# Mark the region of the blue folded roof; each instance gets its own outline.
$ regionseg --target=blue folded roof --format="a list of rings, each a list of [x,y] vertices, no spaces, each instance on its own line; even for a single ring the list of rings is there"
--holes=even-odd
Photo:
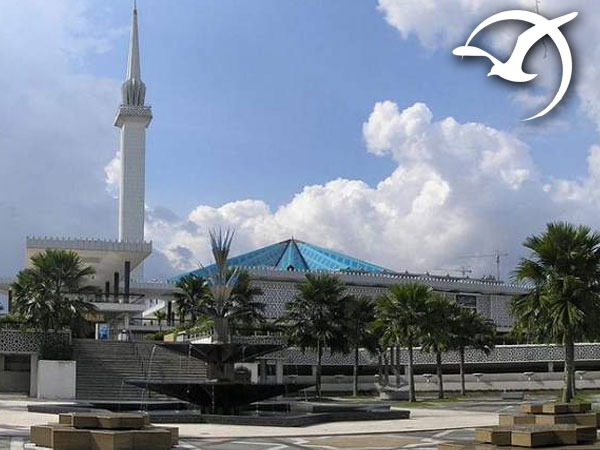
[[[294,239],[290,239],[261,248],[244,254],[229,258],[228,263],[231,266],[266,268],[295,271],[351,271],[375,273],[395,273],[385,268],[338,252]],[[203,276],[211,272],[215,265],[212,265],[189,273]],[[183,277],[188,274],[183,274],[175,279]]]

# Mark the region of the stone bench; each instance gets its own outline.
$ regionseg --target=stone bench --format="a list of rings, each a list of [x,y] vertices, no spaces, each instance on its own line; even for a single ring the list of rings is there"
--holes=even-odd
[[[596,441],[596,428],[592,426],[564,425],[554,425],[550,426],[542,425],[529,425],[525,426],[513,426],[505,427],[501,426],[495,427],[480,428],[476,430],[475,438],[478,442],[493,444],[499,446],[510,446],[533,447],[563,445],[572,445],[580,443],[590,443]]]
[[[438,450],[499,450],[548,447],[552,450],[600,450],[600,445],[597,441],[598,414],[592,412],[590,403],[570,404],[554,402],[550,403],[525,403],[521,405],[519,414],[512,415],[504,414],[499,416],[499,426],[475,429],[475,440],[457,443],[443,443],[438,446]]]
[[[155,427],[148,424],[147,416],[143,414],[97,413],[67,413],[59,415],[59,423],[53,423],[31,427],[31,441],[37,446],[51,448],[57,450],[79,450],[83,449],[98,450],[168,450],[178,444],[179,437],[178,428],[170,427]]]
[[[567,403],[550,402],[552,403],[523,403],[520,407],[520,413],[529,414],[548,414],[555,415],[568,414],[587,413],[591,411],[591,404],[589,403],[565,404]]]
[[[474,440],[470,441],[452,442],[442,443],[438,445],[438,450],[523,450],[525,447],[509,446],[500,447],[492,444],[484,444]],[[600,450],[600,443],[596,442],[589,444],[565,445],[554,446],[550,447],[553,450]]]

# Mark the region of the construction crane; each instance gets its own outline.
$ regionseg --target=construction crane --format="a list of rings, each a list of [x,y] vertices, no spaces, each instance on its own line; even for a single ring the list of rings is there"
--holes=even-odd
[[[509,255],[507,252],[496,251],[492,254],[481,254],[465,255],[461,257],[466,258],[489,258],[493,257],[495,261],[496,267],[496,280],[500,282],[500,272],[501,258]]]
[[[451,273],[460,273],[463,278],[469,277],[467,276],[473,272],[470,268],[462,266],[460,268],[454,269],[434,269],[434,271],[445,272],[448,274]]]

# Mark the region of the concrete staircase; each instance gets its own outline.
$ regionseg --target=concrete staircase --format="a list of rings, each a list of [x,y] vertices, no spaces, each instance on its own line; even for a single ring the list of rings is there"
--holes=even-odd
[[[138,401],[142,400],[142,389],[127,384],[124,380],[150,378],[167,380],[171,379],[184,380],[196,380],[206,378],[206,364],[196,359],[187,357],[167,350],[159,346],[154,347],[157,342],[148,341],[136,342],[102,341],[87,339],[74,339],[74,350],[77,367],[76,394],[78,400],[105,400]],[[147,400],[174,400],[163,395],[153,393],[145,395]],[[151,366],[150,359],[154,348],[155,348]]]

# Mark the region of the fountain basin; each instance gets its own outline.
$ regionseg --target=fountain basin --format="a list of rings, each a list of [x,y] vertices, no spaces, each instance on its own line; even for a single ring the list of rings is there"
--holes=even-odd
[[[175,380],[148,380],[128,380],[127,383],[185,401],[198,406],[204,413],[233,413],[243,406],[263,400],[283,395],[288,395],[312,386],[308,384],[258,384],[223,381],[214,382],[209,380],[204,380],[179,382]]]
[[[229,414],[211,414],[195,409],[189,404],[168,402],[153,402],[151,407],[144,411],[152,423],[164,424],[205,423],[255,426],[301,427],[330,422],[349,421],[388,420],[409,419],[409,411],[394,409],[388,404],[378,402],[364,403],[325,401],[303,401],[291,399],[284,399],[279,401],[260,402],[238,409],[237,413]],[[104,402],[98,402],[67,404],[37,404],[29,405],[28,409],[33,412],[54,413],[77,411],[104,412],[108,410],[117,411],[139,411],[140,404],[132,402],[126,406],[115,402]]]
[[[342,402],[311,402],[288,400],[274,402],[263,402],[251,405],[246,409],[234,414],[203,414],[198,411],[149,411],[150,420],[154,423],[204,423],[233,425],[256,426],[300,427],[332,422],[349,421],[390,420],[409,419],[410,412],[406,410],[391,409],[390,405],[378,403],[362,403],[358,404]]]

